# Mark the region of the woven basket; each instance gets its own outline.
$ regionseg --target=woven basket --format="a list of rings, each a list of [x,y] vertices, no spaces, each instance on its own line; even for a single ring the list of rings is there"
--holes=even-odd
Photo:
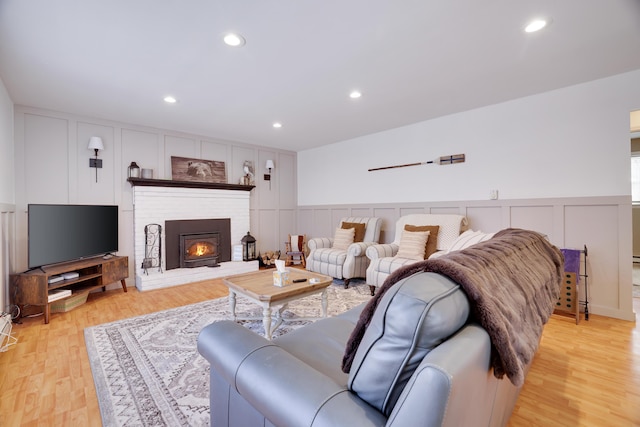
[[[85,303],[88,297],[88,293],[80,293],[82,294],[77,294],[70,297],[53,302],[50,307],[50,312],[52,313],[67,312]]]

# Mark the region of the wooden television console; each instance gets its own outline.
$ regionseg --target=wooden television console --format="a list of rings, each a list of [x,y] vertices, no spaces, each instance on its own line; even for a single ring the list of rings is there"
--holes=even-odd
[[[31,305],[44,307],[44,323],[49,324],[51,304],[48,300],[48,292],[55,289],[68,289],[73,292],[68,298],[82,294],[86,294],[98,288],[104,288],[109,284],[120,281],[124,292],[128,292],[125,281],[128,276],[128,257],[123,256],[98,257],[51,265],[21,273],[10,275],[10,290],[13,303],[19,306]],[[77,272],[78,277],[49,284],[50,277],[62,275],[62,273]]]

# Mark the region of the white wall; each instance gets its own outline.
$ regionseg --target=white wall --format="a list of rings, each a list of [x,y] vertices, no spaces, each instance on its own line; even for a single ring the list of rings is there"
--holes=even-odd
[[[13,155],[14,151],[13,146],[13,103],[1,79],[0,80],[0,175],[0,203],[5,203],[12,204],[15,202],[14,195],[14,160]]]
[[[629,135],[629,112],[640,107],[640,70],[629,73],[411,125],[298,153],[298,205],[307,205],[462,200],[487,200],[491,189],[499,189],[499,197],[509,199],[551,197],[566,197],[624,195],[630,194]],[[466,153],[466,163],[446,166],[427,165],[371,172],[368,168],[427,161],[446,154]]]
[[[254,162],[256,177],[255,188],[250,191],[251,223],[250,232],[256,237],[259,250],[283,249],[286,236],[295,230],[296,192],[296,153],[238,143],[202,136],[117,122],[16,105],[15,114],[16,261],[14,270],[21,271],[27,268],[27,204],[35,203],[117,204],[120,208],[119,255],[130,256],[130,282],[134,276],[134,236],[132,187],[127,181],[127,168],[133,160],[141,167],[154,169],[154,178],[171,179],[171,156],[189,157],[225,161],[228,183],[238,183],[243,173],[243,164],[247,159]],[[86,148],[91,135],[103,138],[105,149],[98,154],[103,161],[103,168],[99,169],[96,183],[96,168],[89,168],[89,158],[93,156],[93,151]],[[271,188],[263,179],[265,159],[272,159],[276,166],[272,175]]]
[[[453,212],[467,215],[474,227],[489,231],[510,226],[535,229],[548,235],[553,243],[560,247],[589,248],[590,298],[592,313],[633,320],[631,288],[632,250],[632,227],[629,149],[630,133],[630,111],[640,109],[640,70],[616,76],[415,124],[298,153],[298,179],[299,223],[302,231],[313,235],[319,224],[331,224],[324,229],[332,230],[339,218],[350,215],[383,217],[383,231],[391,229],[396,218],[407,213],[420,212]],[[440,156],[460,153],[466,154],[466,163],[445,166],[427,165],[368,172],[369,168],[428,161]],[[492,189],[498,190],[500,200],[488,201]]]
[[[420,123],[303,152],[296,154],[198,136],[24,107],[12,108],[5,90],[0,90],[0,174],[12,167],[14,153],[16,169],[10,176],[12,185],[0,184],[0,202],[17,206],[16,223],[16,270],[26,267],[26,204],[31,202],[48,203],[115,203],[122,206],[121,255],[133,255],[131,188],[125,179],[127,165],[133,160],[156,170],[156,177],[170,177],[170,155],[191,156],[216,159],[226,155],[230,182],[237,182],[243,160],[255,160],[257,181],[251,197],[251,230],[264,251],[280,246],[289,231],[306,232],[299,224],[296,207],[312,206],[314,213],[326,208],[334,215],[356,211],[356,216],[375,211],[370,205],[454,201],[487,200],[491,189],[498,189],[501,199],[573,198],[618,196],[613,204],[606,202],[607,210],[617,218],[615,243],[594,246],[594,253],[612,253],[614,258],[591,256],[596,279],[600,270],[607,271],[598,285],[602,301],[597,301],[603,314],[622,312],[621,317],[629,318],[631,267],[631,208],[617,199],[630,195],[629,140],[629,111],[640,109],[640,70],[617,76]],[[466,153],[467,163],[447,166],[428,165],[368,173],[367,168],[430,160],[444,154]],[[570,236],[554,233],[567,244],[574,244],[572,237],[600,229],[602,202],[596,201],[596,207],[587,212],[579,230],[571,230]],[[96,183],[93,169],[88,168],[89,153],[85,144],[92,135],[103,136],[106,148],[100,155],[104,163]],[[261,178],[267,158],[276,162],[271,191]],[[553,200],[552,206],[570,206],[569,215],[581,216],[580,200],[569,202]],[[15,132],[15,151],[5,134]],[[553,208],[554,215],[565,215],[564,208]],[[512,223],[505,220],[495,220],[496,225]],[[604,300],[607,294],[615,297],[613,302]]]
[[[13,103],[1,79],[0,80],[0,311],[4,311],[8,303],[8,276],[10,272],[13,259],[12,246],[8,245],[14,233],[14,212],[15,208],[14,177],[13,120]]]

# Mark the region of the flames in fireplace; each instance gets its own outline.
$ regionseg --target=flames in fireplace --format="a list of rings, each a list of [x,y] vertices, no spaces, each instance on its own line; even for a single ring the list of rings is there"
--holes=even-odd
[[[213,248],[209,243],[198,242],[190,247],[187,251],[187,257],[197,257],[206,256],[212,253],[214,253]]]
[[[180,268],[188,268],[206,266],[213,267],[218,266],[219,250],[218,252],[219,240],[219,233],[185,233],[180,235]]]

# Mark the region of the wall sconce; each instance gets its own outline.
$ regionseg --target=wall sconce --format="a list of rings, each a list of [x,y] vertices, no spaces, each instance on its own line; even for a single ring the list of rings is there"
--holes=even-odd
[[[271,191],[271,173],[273,168],[274,170],[274,164],[273,160],[267,160],[266,163],[265,168],[269,171],[267,172],[269,173],[264,175],[264,180],[270,181],[269,182],[269,188]]]
[[[102,138],[93,136],[89,139],[88,149],[93,149],[95,153],[95,158],[90,160],[90,168],[96,168],[96,182],[98,182],[98,173],[97,169],[102,167],[102,160],[98,158],[98,150],[104,150],[104,146],[103,143]]]

